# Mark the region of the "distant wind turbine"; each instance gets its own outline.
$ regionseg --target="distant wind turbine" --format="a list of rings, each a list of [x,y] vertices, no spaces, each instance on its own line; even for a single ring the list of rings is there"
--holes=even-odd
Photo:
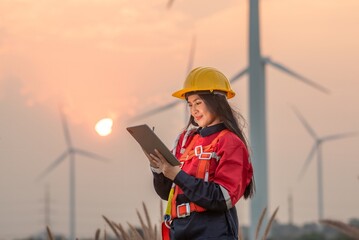
[[[68,127],[66,119],[62,111],[60,110],[62,124],[67,148],[62,154],[37,177],[37,181],[41,179],[51,172],[53,170],[62,162],[69,156],[69,172],[70,170],[69,178],[70,176],[69,185],[70,183],[69,206],[69,239],[72,240],[76,240],[76,207],[75,174],[75,155],[78,154],[90,158],[103,161],[109,160],[106,158],[91,152],[77,148],[73,147]]]
[[[51,227],[51,210],[50,203],[51,205],[50,190],[49,185],[46,185],[45,188],[45,206],[44,210],[45,216],[45,226]]]
[[[302,168],[298,177],[298,182],[302,179],[306,170],[308,166],[312,160],[315,154],[317,155],[317,177],[318,199],[318,216],[319,220],[322,220],[324,216],[323,189],[322,156],[322,144],[328,141],[337,140],[344,138],[356,136],[358,134],[355,132],[344,133],[338,134],[330,135],[322,137],[318,137],[314,130],[310,126],[298,110],[294,109],[296,115],[305,128],[315,141],[310,151]]]
[[[293,215],[294,210],[293,208],[294,206],[293,201],[293,197],[292,190],[290,190],[288,196],[288,223],[289,225],[293,225],[293,216],[294,214]]]

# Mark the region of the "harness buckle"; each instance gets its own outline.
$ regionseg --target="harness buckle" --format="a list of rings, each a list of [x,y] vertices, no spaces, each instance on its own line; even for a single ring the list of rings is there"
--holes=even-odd
[[[171,221],[171,216],[166,214],[164,217],[164,221],[163,222],[165,226],[169,229],[171,228],[171,224],[172,220]]]
[[[203,152],[203,150],[202,145],[198,145],[200,146],[196,146],[194,150],[195,150],[195,154],[196,156],[200,156]]]
[[[212,154],[214,153],[210,152],[206,153],[208,152],[206,152],[204,152],[198,156],[199,159],[206,160],[210,160],[212,158]]]
[[[200,146],[196,146],[194,150],[195,150],[195,154],[199,159],[206,160],[210,160],[212,158],[213,152],[203,152],[203,148],[202,145],[198,145]]]
[[[184,218],[190,215],[190,203],[184,203],[177,206],[177,217],[180,218]]]

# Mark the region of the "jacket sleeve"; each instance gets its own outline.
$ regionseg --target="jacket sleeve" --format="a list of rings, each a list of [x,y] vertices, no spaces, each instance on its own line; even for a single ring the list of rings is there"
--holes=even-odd
[[[247,186],[250,182],[252,178],[253,172],[252,166],[249,160],[249,156],[247,148],[240,138],[232,133],[227,134],[219,140],[218,147],[216,151],[219,156],[221,156],[219,163],[217,167],[215,175],[214,182],[220,185],[225,198],[228,208],[235,205],[243,195]]]
[[[217,155],[221,157],[217,166],[213,182],[206,182],[202,179],[196,178],[182,171],[177,175],[174,181],[182,190],[188,199],[193,202],[209,210],[218,211],[223,211],[233,207],[244,193],[244,191],[251,178],[251,169],[248,168],[248,152],[243,142],[235,135],[230,133],[222,137],[218,143],[216,151]]]
[[[197,178],[188,174],[182,170],[181,170],[174,179],[174,183],[178,185],[182,190],[184,194],[190,201],[195,203],[200,206],[206,208],[207,210],[218,211],[224,211],[227,209],[226,202],[221,191],[220,187],[217,183],[213,182],[206,182],[202,179]]]
[[[158,174],[159,173],[153,173],[153,182],[156,193],[158,194],[160,198],[164,200],[168,200],[169,193],[172,186],[172,181],[164,176],[162,173]]]

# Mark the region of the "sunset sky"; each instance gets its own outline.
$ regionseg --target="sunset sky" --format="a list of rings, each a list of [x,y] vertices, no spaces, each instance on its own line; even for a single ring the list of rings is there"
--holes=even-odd
[[[160,219],[160,201],[153,189],[151,175],[147,161],[137,144],[125,130],[127,126],[145,123],[155,127],[155,131],[169,147],[184,126],[184,105],[138,121],[129,120],[146,111],[173,101],[172,92],[180,89],[185,78],[192,39],[196,39],[194,66],[214,66],[230,77],[248,65],[248,0],[201,1],[176,0],[170,10],[166,9],[167,0],[60,0],[0,0],[0,240],[24,237],[39,233],[45,229],[44,199],[45,185],[49,185],[51,197],[51,227],[54,232],[68,235],[69,166],[67,160],[38,182],[35,178],[66,149],[59,111],[60,106],[66,115],[73,144],[79,148],[91,151],[111,159],[111,162],[100,162],[80,156],[76,158],[77,202],[77,237],[93,237],[97,228],[109,229],[101,215],[123,224],[129,223],[138,224],[136,209],[142,210],[142,202],[146,203],[155,222]],[[314,142],[295,115],[291,107],[297,108],[320,137],[332,134],[359,131],[359,67],[359,0],[261,0],[261,54],[279,62],[329,89],[331,94],[324,94],[268,66],[266,70],[269,185],[270,212],[279,206],[278,222],[288,223],[288,194],[292,190],[294,202],[294,223],[317,222],[317,200],[316,163],[314,158],[301,181],[297,181],[298,174]],[[323,143],[324,213],[326,218],[347,221],[351,218],[359,218],[359,136]],[[248,119],[248,79],[245,77],[232,85],[238,95],[229,102]],[[95,132],[95,124],[102,118],[113,118],[113,132],[104,138]],[[237,204],[241,224],[249,224],[248,201]]]

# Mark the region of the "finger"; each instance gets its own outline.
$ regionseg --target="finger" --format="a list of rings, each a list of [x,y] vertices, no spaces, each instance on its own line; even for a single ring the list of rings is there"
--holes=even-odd
[[[160,160],[158,156],[154,154],[151,153],[150,156],[152,159],[159,161]]]
[[[157,163],[161,162],[161,161],[158,156],[155,155],[151,153],[146,155],[148,156],[148,159],[152,162],[156,162]]]
[[[151,154],[149,154],[146,152],[144,152],[147,158],[151,161],[153,161],[153,156],[152,158]]]
[[[158,158],[162,160],[166,160],[164,156],[156,149],[155,148],[155,152]]]
[[[151,166],[157,168],[159,167],[159,161],[157,160],[156,159],[154,155],[151,156],[151,154],[148,154],[148,153],[144,151],[145,154],[149,161]]]
[[[162,163],[161,159],[157,156],[153,154],[150,154],[151,161],[158,165],[162,164]]]
[[[151,158],[149,159],[151,164],[153,164],[158,165],[158,161],[155,159]]]
[[[146,152],[144,150],[144,153],[148,159],[151,159],[150,155]]]
[[[155,152],[158,157],[158,160],[161,161],[162,164],[167,165],[169,164],[165,157],[156,149],[155,148]]]

